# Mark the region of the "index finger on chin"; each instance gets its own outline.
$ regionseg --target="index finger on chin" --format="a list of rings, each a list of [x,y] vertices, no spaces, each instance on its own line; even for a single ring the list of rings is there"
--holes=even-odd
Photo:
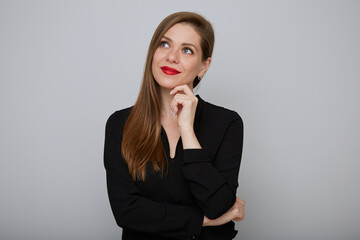
[[[185,93],[187,95],[194,95],[193,91],[191,90],[187,84],[183,84],[185,85],[180,85],[175,87],[170,93],[172,95],[176,94],[177,92],[181,92],[181,91]]]

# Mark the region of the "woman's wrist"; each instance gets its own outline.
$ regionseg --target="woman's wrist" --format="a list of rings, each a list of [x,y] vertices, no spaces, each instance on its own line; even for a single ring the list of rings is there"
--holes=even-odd
[[[212,221],[204,215],[203,225],[201,226],[205,227],[210,225],[210,221]]]
[[[194,131],[193,126],[190,125],[182,126],[179,125],[179,130],[180,134],[182,137],[192,135],[194,134]]]
[[[193,128],[187,129],[180,129],[180,133],[182,141],[183,147],[183,149],[201,149],[201,147],[200,143],[199,143],[194,131]]]

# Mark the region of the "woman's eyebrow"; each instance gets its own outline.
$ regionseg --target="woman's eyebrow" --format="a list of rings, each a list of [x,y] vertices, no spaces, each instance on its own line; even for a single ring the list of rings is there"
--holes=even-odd
[[[198,50],[196,46],[194,44],[188,43],[183,43],[180,45],[184,45],[182,46],[187,45],[192,46],[197,50]],[[166,36],[163,36],[163,38],[164,38],[170,42],[171,44],[173,42],[172,39]]]

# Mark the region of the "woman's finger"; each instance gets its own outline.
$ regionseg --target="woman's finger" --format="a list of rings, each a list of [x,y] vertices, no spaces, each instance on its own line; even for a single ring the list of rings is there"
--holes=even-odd
[[[187,84],[183,84],[185,85],[180,85],[175,87],[170,93],[170,95],[174,95],[178,93],[179,92],[183,92],[187,95],[189,96],[193,96],[195,97],[194,93],[193,92],[189,87]]]
[[[192,104],[193,100],[186,98],[174,98],[172,102],[170,107],[176,115],[178,112],[180,107],[181,109]]]
[[[246,201],[238,197],[237,198],[237,202],[238,200],[241,205],[245,206],[246,202]]]
[[[191,105],[195,103],[196,104],[197,97],[194,98],[190,97],[187,95],[180,93],[179,93],[175,95],[171,103],[170,109],[175,113],[177,113],[179,109],[178,105],[182,105],[182,107],[185,107]]]
[[[176,114],[177,114],[179,110],[179,106],[180,104],[182,108],[185,103],[185,98],[179,96],[175,96],[171,103],[170,108],[176,116]]]

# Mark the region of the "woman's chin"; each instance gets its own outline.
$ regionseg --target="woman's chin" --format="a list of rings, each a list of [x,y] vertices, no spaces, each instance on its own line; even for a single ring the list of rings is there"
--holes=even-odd
[[[170,82],[166,81],[158,82],[157,80],[157,82],[160,87],[161,88],[165,90],[165,89],[167,90],[171,90],[175,88],[177,86],[186,84],[191,88],[192,88],[192,84],[191,83],[183,82],[172,82],[174,81]]]
[[[181,83],[179,83],[171,81],[157,81],[157,82],[160,87],[160,88],[172,90],[174,88],[179,85],[181,85]]]

